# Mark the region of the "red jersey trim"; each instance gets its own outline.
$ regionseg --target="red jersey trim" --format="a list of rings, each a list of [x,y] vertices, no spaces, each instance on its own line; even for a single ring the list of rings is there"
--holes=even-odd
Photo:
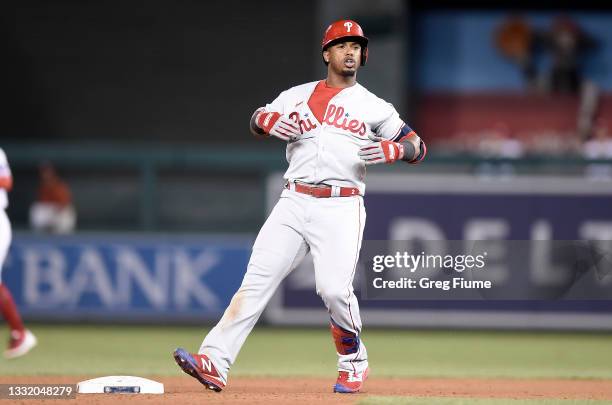
[[[324,79],[317,84],[310,97],[307,103],[311,111],[317,120],[321,123],[323,122],[325,113],[328,105],[331,99],[344,89],[342,88],[333,88],[327,86]]]
[[[5,189],[8,191],[9,191],[12,189],[13,181],[12,177],[0,177],[0,188]]]

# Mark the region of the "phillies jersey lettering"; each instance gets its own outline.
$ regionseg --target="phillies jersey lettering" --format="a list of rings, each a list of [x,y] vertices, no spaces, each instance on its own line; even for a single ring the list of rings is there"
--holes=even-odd
[[[355,119],[349,120],[346,115],[343,107],[338,107],[333,104],[329,104],[328,106],[322,123],[334,126],[334,127],[346,130],[364,137],[366,136],[366,127],[364,123]],[[314,124],[310,118],[302,119],[299,113],[293,112],[288,115],[292,119],[299,125],[303,133],[309,132],[319,126],[315,122]]]
[[[365,165],[358,155],[359,148],[370,143],[368,135],[372,134],[394,141],[405,124],[393,106],[373,94],[358,83],[345,89],[332,89],[325,86],[324,82],[317,81],[294,87],[283,92],[271,103],[264,106],[265,112],[277,112],[287,115],[299,125],[302,133],[299,139],[287,145],[286,155],[289,166],[284,177],[288,180],[296,180],[313,184],[323,183],[343,187],[357,187],[362,195],[365,191]],[[324,109],[313,111],[321,107],[321,98],[317,91],[333,93]]]
[[[312,130],[318,127],[318,125],[317,124],[312,122],[310,118],[303,119],[301,118],[299,113],[295,112],[293,112],[288,116],[292,119],[298,124],[302,133],[310,132]]]
[[[360,135],[365,137],[366,131],[366,127],[364,123],[354,119],[348,121],[348,114],[345,115],[345,111],[342,106],[338,106],[338,107],[333,104],[329,104],[323,123],[335,126],[336,128],[340,128]]]

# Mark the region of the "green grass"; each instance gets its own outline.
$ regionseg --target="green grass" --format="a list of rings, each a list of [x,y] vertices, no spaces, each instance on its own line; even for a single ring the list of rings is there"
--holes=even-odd
[[[389,375],[432,377],[504,377],[527,378],[533,377],[556,378],[612,378],[612,335],[602,335],[568,333],[488,332],[384,332],[372,331],[365,336],[370,358],[377,375]]]
[[[594,400],[573,400],[551,399],[498,399],[488,398],[484,399],[466,398],[430,397],[414,397],[410,398],[404,397],[390,397],[368,397],[358,402],[358,405],[607,405],[612,404],[612,401]]]
[[[371,329],[363,333],[375,377],[419,377],[612,378],[612,336],[608,334],[465,332],[382,330]],[[30,355],[11,361],[0,360],[0,375],[66,375],[85,374],[105,375],[116,374],[151,375],[181,375],[170,354],[178,345],[196,351],[208,329],[195,327],[62,325],[30,325],[39,340],[39,345]],[[335,351],[329,332],[324,328],[301,329],[257,328],[248,339],[232,371],[232,376],[333,376],[335,372]],[[6,327],[0,333],[7,334]],[[400,402],[420,404],[422,402]]]

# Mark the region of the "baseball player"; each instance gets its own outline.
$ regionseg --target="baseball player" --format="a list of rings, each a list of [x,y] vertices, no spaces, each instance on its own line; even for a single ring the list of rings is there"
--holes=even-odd
[[[14,358],[24,355],[36,345],[37,341],[35,337],[29,330],[25,329],[11,293],[1,280],[1,270],[8,252],[12,237],[11,226],[7,215],[5,211],[8,205],[8,200],[7,193],[12,187],[12,176],[5,153],[0,147],[0,310],[10,329],[10,337],[8,347],[3,354],[7,358]]]
[[[375,96],[355,81],[359,66],[365,65],[368,55],[368,39],[356,21],[340,20],[330,25],[325,32],[322,42],[322,56],[328,72],[326,79],[297,86],[283,92],[271,103],[256,110],[251,119],[250,128],[254,135],[277,138],[288,143],[286,154],[289,166],[284,176],[286,182],[280,198],[257,236],[243,282],[219,322],[204,339],[198,353],[190,353],[178,347],[174,353],[174,358],[181,369],[200,381],[207,388],[220,392],[226,386],[228,372],[245,340],[257,321],[267,303],[285,276],[310,252],[314,260],[316,288],[330,314],[330,327],[338,355],[338,377],[333,389],[339,393],[354,393],[361,389],[369,371],[366,347],[360,337],[362,327],[357,300],[352,285],[361,244],[365,220],[363,197],[365,190],[364,179],[367,165],[398,162],[418,163],[426,154],[425,144],[410,127],[403,122],[392,105]]]

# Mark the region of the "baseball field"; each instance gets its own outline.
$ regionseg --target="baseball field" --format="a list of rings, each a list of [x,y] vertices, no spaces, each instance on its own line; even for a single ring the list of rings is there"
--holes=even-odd
[[[221,393],[206,391],[197,381],[179,371],[170,354],[177,345],[195,351],[205,333],[206,328],[167,326],[77,325],[30,325],[39,339],[39,346],[23,358],[0,362],[0,383],[76,383],[81,380],[108,375],[133,375],[147,377],[164,382],[165,395],[110,394],[82,394],[77,397],[78,402],[107,404],[116,402],[118,395],[126,403],[215,403],[271,404],[284,403],[427,404],[513,404],[612,404],[612,336],[608,334],[562,333],[423,331],[368,329],[363,336],[369,350],[372,372],[362,393],[351,395],[332,394],[331,390],[335,379],[335,350],[327,329],[304,329],[256,328],[244,347],[232,371],[227,389]],[[46,401],[29,400],[23,403],[38,403]]]

